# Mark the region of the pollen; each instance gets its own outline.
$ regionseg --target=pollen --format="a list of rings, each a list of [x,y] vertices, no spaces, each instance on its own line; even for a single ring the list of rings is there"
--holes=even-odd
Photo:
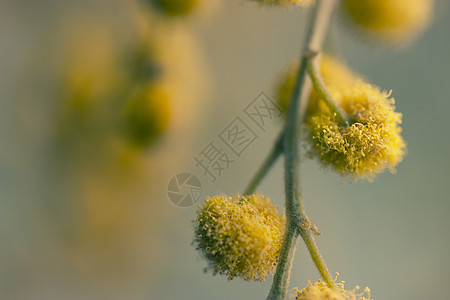
[[[371,300],[370,293],[370,289],[366,287],[361,293],[357,293],[359,286],[350,291],[344,289],[344,282],[337,283],[337,287],[333,288],[329,288],[323,281],[319,280],[319,281],[312,283],[309,280],[306,287],[300,290],[296,294],[296,300]]]
[[[381,91],[378,87],[359,81],[346,91],[334,92],[335,98],[351,118],[351,122],[344,125],[338,124],[336,116],[332,114],[323,102],[319,102],[316,112],[307,115],[307,124],[310,132],[309,141],[309,155],[318,159],[325,167],[329,167],[342,175],[355,179],[359,178],[372,180],[376,174],[388,169],[395,173],[395,166],[402,160],[406,150],[406,144],[401,135],[401,114],[395,111],[395,101],[388,92]]]
[[[224,196],[215,196],[206,200],[199,208],[197,212],[197,218],[194,222],[195,230],[194,244],[208,262],[208,269],[214,274],[224,274],[230,279],[238,276],[246,280],[255,280],[264,281],[266,277],[272,274],[276,266],[281,247],[284,230],[285,218],[277,213],[277,209],[266,196],[259,194],[253,194],[248,196],[242,196],[236,195],[232,197]]]

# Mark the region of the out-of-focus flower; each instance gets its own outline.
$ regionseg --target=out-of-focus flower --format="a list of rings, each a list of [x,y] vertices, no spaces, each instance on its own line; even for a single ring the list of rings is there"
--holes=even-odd
[[[126,104],[124,120],[124,133],[127,140],[134,144],[144,148],[151,144],[156,139],[166,130],[169,124],[170,110],[169,105],[170,101],[169,96],[164,86],[159,83],[151,83],[148,85],[135,91]]]
[[[110,266],[118,267],[113,276],[128,277],[121,272],[143,268],[148,263],[154,264],[164,254],[154,255],[150,251],[160,251],[162,244],[149,245],[148,240],[159,239],[157,225],[167,213],[164,203],[164,189],[155,188],[165,185],[177,165],[188,157],[179,148],[190,149],[200,117],[205,108],[205,92],[209,87],[202,55],[194,36],[182,23],[171,24],[154,15],[149,14],[133,1],[122,4],[125,9],[119,17],[128,20],[126,28],[117,28],[118,24],[115,19],[109,22],[107,17],[85,12],[74,15],[72,19],[66,18],[61,27],[61,62],[57,67],[59,81],[59,109],[55,109],[54,144],[55,179],[64,194],[55,196],[62,204],[52,210],[52,216],[60,226],[55,226],[61,233],[74,255],[74,264],[89,272],[103,274],[99,277],[108,278]]]
[[[352,22],[362,28],[371,35],[393,43],[403,43],[408,41],[420,34],[429,25],[433,12],[434,0],[410,0],[406,1],[402,0],[342,0],[343,9]]]
[[[148,2],[154,7],[156,11],[160,12],[160,13],[170,17],[178,16],[182,16],[190,14],[198,4],[200,0],[145,0]]]

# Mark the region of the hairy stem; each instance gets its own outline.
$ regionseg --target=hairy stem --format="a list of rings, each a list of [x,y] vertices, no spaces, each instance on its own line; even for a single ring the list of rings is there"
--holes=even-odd
[[[331,112],[335,114],[338,122],[342,125],[346,123],[350,122],[349,117],[347,114],[333,98],[327,88],[322,77],[318,61],[318,52],[309,54],[307,61],[307,69],[313,84],[314,90],[318,93],[320,97],[325,103]]]
[[[309,53],[320,51],[324,39],[326,34],[330,19],[336,0],[318,0],[309,26],[309,30],[306,41],[306,47],[303,53],[290,103],[285,129],[283,136],[284,142],[285,166],[286,213],[286,217],[287,225],[279,260],[270,292],[267,299],[274,300],[282,300],[286,298],[292,264],[298,238],[298,233],[302,236],[307,246],[313,260],[316,265],[324,274],[323,279],[329,286],[333,286],[334,284],[329,271],[315,244],[311,229],[304,229],[299,225],[308,220],[300,194],[299,179],[299,143],[300,123],[305,119],[304,112],[300,117],[298,112],[300,107],[305,111],[310,92],[310,89],[305,88],[305,82],[307,82],[307,62]]]
[[[321,276],[323,280],[331,289],[335,284],[334,280],[324,260],[314,239],[313,232],[310,230],[306,230],[301,228],[299,232],[309,251],[312,259]]]
[[[256,189],[267,174],[278,159],[281,154],[283,150],[283,134],[281,133],[271,151],[248,185],[244,192],[244,195],[248,195],[254,193]]]

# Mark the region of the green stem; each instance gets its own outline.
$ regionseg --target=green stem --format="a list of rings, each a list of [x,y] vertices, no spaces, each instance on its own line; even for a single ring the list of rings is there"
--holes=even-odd
[[[347,122],[351,122],[347,114],[334,99],[329,92],[325,84],[319,68],[318,59],[318,53],[306,53],[305,55],[307,59],[307,70],[313,84],[313,87],[332,112],[336,114],[336,118],[341,125],[343,125]],[[248,185],[243,194],[246,195],[253,193],[278,159],[278,158],[283,152],[283,138],[281,133],[278,138],[271,151]],[[300,103],[300,111],[305,111],[307,107],[303,107]],[[300,114],[301,119],[304,114]],[[305,91],[309,89],[305,87]],[[302,120],[298,123],[302,124]]]
[[[312,259],[321,276],[323,280],[330,288],[334,286],[335,282],[323,258],[315,241],[313,233],[311,230],[307,230],[300,228],[299,232],[305,243],[310,253]]]
[[[300,225],[309,220],[306,214],[300,193],[299,180],[299,144],[300,122],[303,123],[305,116],[305,112],[310,92],[310,89],[304,87],[307,80],[307,59],[308,53],[317,52],[321,49],[328,27],[331,14],[336,3],[336,0],[318,0],[311,21],[306,41],[306,48],[298,71],[296,80],[290,103],[284,134],[285,174],[286,204],[286,230],[278,263],[272,286],[267,299],[274,300],[282,300],[286,299],[292,264],[298,238],[298,233],[302,236],[307,246],[313,260],[316,265],[325,275],[323,278],[327,285],[334,286],[334,281],[330,280],[331,276],[329,271],[315,244],[311,229],[302,228]],[[298,112],[301,107],[301,117]]]
[[[244,195],[248,195],[253,193],[267,174],[278,159],[281,154],[283,150],[283,134],[281,133],[273,147],[271,151],[263,163],[248,185],[244,192]]]
[[[286,298],[294,255],[296,246],[299,239],[298,230],[298,226],[288,222],[286,229],[285,235],[283,241],[282,248],[279,259],[278,258],[277,268],[269,294],[267,298],[269,300],[283,300]]]
[[[318,61],[318,52],[309,54],[307,61],[307,67],[314,89],[319,95],[319,97],[323,100],[330,110],[331,112],[335,114],[338,122],[342,125],[350,122],[349,116],[347,114],[342,108],[334,99],[331,95],[326,86],[322,77]]]

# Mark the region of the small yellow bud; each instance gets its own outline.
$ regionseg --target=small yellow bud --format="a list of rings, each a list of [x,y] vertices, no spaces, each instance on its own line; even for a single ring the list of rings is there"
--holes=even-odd
[[[162,83],[150,83],[145,87],[136,91],[128,101],[126,104],[124,122],[124,132],[127,139],[132,143],[139,146],[145,147],[149,145],[161,135],[168,127],[170,118],[169,99],[168,93]]]
[[[370,290],[366,287],[363,292],[358,294],[355,292],[360,288],[357,287],[351,291],[344,290],[344,282],[338,283],[336,288],[329,288],[323,281],[319,280],[319,281],[312,283],[309,280],[306,287],[298,291],[296,295],[296,300],[371,300],[370,295]],[[364,297],[365,294],[368,298]]]
[[[257,1],[262,5],[281,6],[297,5],[300,6],[311,6],[314,2],[314,0],[254,0],[252,1]]]
[[[351,119],[351,123],[344,125],[338,124],[335,117],[324,103],[320,102],[315,113],[308,114],[306,119],[310,132],[310,156],[317,157],[324,166],[330,167],[342,175],[351,176],[354,180],[358,177],[371,179],[386,168],[393,172],[395,167],[402,159],[405,153],[406,144],[401,136],[401,114],[395,111],[394,100],[389,93],[382,91],[377,87],[364,83],[360,81],[352,86],[348,91],[334,93],[335,98]]]
[[[271,202],[269,198],[259,194],[253,194],[248,196],[217,196],[207,199],[198,209],[195,224],[195,238],[194,243],[208,261],[209,268],[215,274],[225,274],[230,280],[237,276],[247,280],[257,280],[264,281],[266,277],[273,273],[278,259],[282,243],[285,221],[284,216],[277,215],[277,209]]]
[[[407,41],[414,37],[424,30],[429,23],[432,15],[434,0],[342,0],[343,9],[353,22],[363,28],[369,33],[377,37],[396,43]]]
[[[178,16],[182,16],[190,14],[193,10],[198,4],[199,0],[148,0],[156,9],[156,10],[167,16],[171,17]]]

